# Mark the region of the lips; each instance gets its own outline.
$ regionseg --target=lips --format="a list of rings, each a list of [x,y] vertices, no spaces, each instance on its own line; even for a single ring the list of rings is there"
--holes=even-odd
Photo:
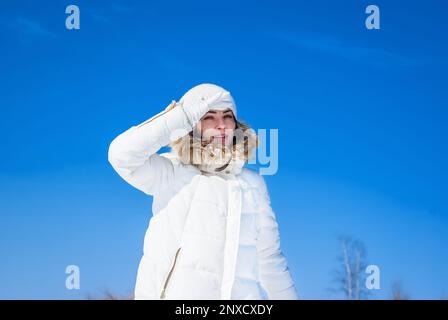
[[[211,137],[213,138],[212,139],[219,142],[224,144],[224,142],[225,144],[228,138],[228,135],[215,135]]]

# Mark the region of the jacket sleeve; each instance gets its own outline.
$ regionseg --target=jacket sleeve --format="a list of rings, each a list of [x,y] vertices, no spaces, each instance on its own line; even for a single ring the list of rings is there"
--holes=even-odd
[[[127,182],[131,185],[149,195],[153,195],[173,182],[175,178],[175,173],[176,169],[170,160],[155,153],[162,147],[177,139],[191,131],[192,127],[189,120],[184,111],[182,106],[178,105],[173,101],[166,109],[153,117],[136,126],[133,126],[115,138],[110,144],[108,154],[108,160],[116,172]]]
[[[270,300],[295,300],[299,299],[298,294],[288,267],[287,261],[280,248],[280,238],[278,225],[275,214],[270,205],[270,197],[263,177],[259,175],[259,190],[262,194],[264,198],[261,211],[259,218],[259,234],[257,244],[259,273],[261,285],[265,289]]]

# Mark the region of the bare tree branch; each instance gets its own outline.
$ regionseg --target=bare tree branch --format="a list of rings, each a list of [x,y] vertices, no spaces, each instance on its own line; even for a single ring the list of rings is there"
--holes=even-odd
[[[338,239],[340,243],[341,251],[338,257],[339,267],[334,273],[334,280],[336,284],[336,288],[332,291],[342,291],[346,299],[352,300],[353,299],[364,299],[368,297],[369,292],[365,285],[366,273],[365,275],[366,261],[366,253],[365,248],[362,242],[357,240],[353,240],[351,237],[344,235],[340,235]]]

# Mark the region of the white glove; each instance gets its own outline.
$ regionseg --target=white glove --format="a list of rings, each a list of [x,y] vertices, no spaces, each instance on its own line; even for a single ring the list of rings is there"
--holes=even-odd
[[[194,128],[203,116],[211,109],[219,103],[220,107],[224,103],[231,103],[231,99],[229,99],[230,93],[227,91],[220,91],[209,98],[201,97],[197,100],[199,101],[185,103],[183,101],[182,106],[193,128]]]

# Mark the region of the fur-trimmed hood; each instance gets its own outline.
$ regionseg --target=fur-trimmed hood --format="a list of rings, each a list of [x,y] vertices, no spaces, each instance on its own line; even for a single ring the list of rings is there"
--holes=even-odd
[[[233,141],[230,146],[224,146],[214,143],[206,143],[201,140],[200,136],[191,132],[187,135],[171,143],[171,152],[184,164],[194,165],[205,174],[214,174],[222,176],[233,175],[238,175],[247,161],[254,156],[255,149],[258,145],[258,138],[254,130],[247,125],[237,121],[236,129],[234,131]]]

